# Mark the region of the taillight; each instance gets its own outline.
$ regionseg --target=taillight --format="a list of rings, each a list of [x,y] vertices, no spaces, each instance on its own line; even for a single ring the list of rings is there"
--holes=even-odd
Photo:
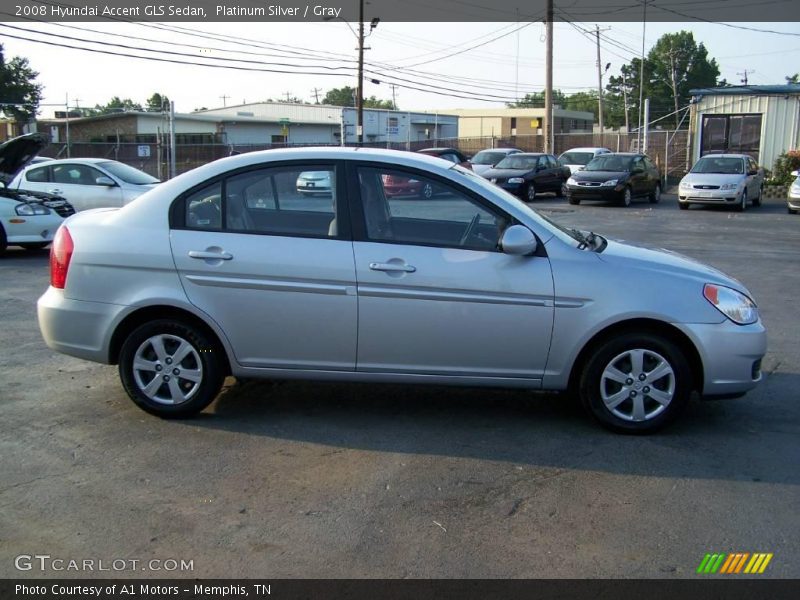
[[[68,230],[65,226],[61,226],[57,231],[51,246],[50,259],[50,282],[52,287],[64,290],[70,262],[74,248],[74,243]]]

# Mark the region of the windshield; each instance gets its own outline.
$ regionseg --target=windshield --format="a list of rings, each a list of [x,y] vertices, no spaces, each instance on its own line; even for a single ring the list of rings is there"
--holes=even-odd
[[[616,172],[629,171],[632,158],[628,156],[610,155],[600,155],[591,160],[585,167],[585,171],[605,171]]]
[[[538,156],[532,156],[534,157],[527,156],[513,155],[505,158],[496,165],[496,168],[501,169],[533,170],[536,166],[538,161]]]
[[[98,164],[100,166],[124,182],[136,185],[145,185],[159,183],[159,180],[139,170],[119,162],[110,161]]]
[[[507,155],[507,153],[486,151],[481,151],[476,154],[471,161],[473,164],[484,165],[495,165],[504,159]]]
[[[590,152],[566,152],[560,156],[558,160],[561,165],[587,165],[594,157],[594,153]]]
[[[744,174],[744,160],[740,158],[709,157],[700,159],[689,172],[694,173],[734,174]]]

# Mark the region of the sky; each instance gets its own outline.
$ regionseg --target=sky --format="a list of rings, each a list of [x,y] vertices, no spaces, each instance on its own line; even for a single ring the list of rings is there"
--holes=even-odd
[[[344,21],[292,23],[174,23],[170,24],[94,23],[0,23],[0,38],[6,57],[25,56],[45,87],[40,116],[49,118],[55,110],[63,110],[68,97],[70,107],[104,105],[113,95],[143,103],[154,91],[169,96],[180,112],[282,98],[288,94],[312,102],[333,87],[356,86],[356,36]],[[394,89],[397,105],[404,110],[497,107],[530,91],[542,91],[545,81],[545,26],[540,23],[380,23],[366,42],[365,61],[382,65],[366,76],[365,95],[391,100],[393,92],[389,80],[403,86]],[[749,85],[785,83],[784,77],[800,71],[800,25],[796,23],[757,23],[733,24],[796,34],[792,36],[743,30],[714,23],[646,23],[645,52],[665,33],[689,29],[719,63],[722,78],[737,84],[746,69]],[[556,23],[554,35],[554,87],[569,93],[597,88],[596,49],[593,33],[596,23]],[[602,31],[601,63],[612,63],[607,75],[618,75],[620,66],[642,51],[642,23],[598,23]],[[290,72],[280,73],[216,68],[137,59],[132,54],[154,56],[183,62],[234,65],[248,69],[274,68]],[[36,43],[32,39],[121,53],[121,57]],[[300,75],[298,64],[308,65],[305,70],[326,74]],[[159,52],[147,52],[130,47],[153,49]],[[263,63],[283,63],[290,66],[272,66]],[[76,40],[104,41],[105,45]],[[237,59],[241,62],[225,62],[219,59]],[[42,32],[66,37],[46,37]],[[384,80],[377,86],[370,79]],[[164,50],[182,55],[164,55]]]

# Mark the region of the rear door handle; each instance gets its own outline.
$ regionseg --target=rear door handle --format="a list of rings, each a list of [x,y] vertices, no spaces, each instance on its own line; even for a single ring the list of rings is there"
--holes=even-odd
[[[194,259],[201,259],[224,260],[231,260],[233,257],[233,255],[227,252],[222,251],[222,252],[194,251],[189,251],[188,256]]]
[[[395,272],[401,272],[412,273],[416,271],[415,267],[410,265],[397,263],[381,263],[373,262],[369,264],[369,268],[374,271]]]

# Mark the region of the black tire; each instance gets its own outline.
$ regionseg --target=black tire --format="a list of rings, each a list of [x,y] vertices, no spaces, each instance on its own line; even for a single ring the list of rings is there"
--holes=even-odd
[[[683,202],[679,201],[678,203],[679,209],[684,210],[688,210],[689,206],[689,203],[687,202]]]
[[[797,214],[798,211],[795,209],[790,208],[792,207],[787,207],[787,210],[788,214],[793,214],[791,215]]]
[[[568,195],[568,187],[566,183],[567,182],[562,182],[559,193],[560,198],[561,197],[567,197]]]
[[[746,188],[742,191],[741,199],[733,207],[734,212],[744,212],[747,207],[747,193]]]
[[[591,354],[581,373],[579,387],[580,398],[585,409],[606,428],[619,433],[644,434],[655,432],[673,421],[684,409],[690,397],[692,386],[691,372],[687,358],[679,347],[671,341],[657,334],[643,333],[625,333],[606,341]],[[642,351],[642,374],[654,373],[659,359],[664,361],[672,371],[652,381],[640,379],[630,359],[638,351]],[[630,375],[625,384],[616,382],[602,374],[611,366],[615,366],[623,374]],[[616,394],[623,398],[614,408],[608,408],[602,396],[603,392],[611,401]],[[671,399],[664,404],[658,402],[648,394],[658,392],[663,397],[668,395],[671,389]],[[637,405],[641,407],[641,415],[635,415]],[[642,419],[635,418],[644,415]]]
[[[755,207],[760,207],[762,204],[763,188],[760,187],[758,193],[757,197],[752,200],[752,205]]]
[[[179,321],[163,319],[145,323],[129,334],[122,346],[119,359],[119,374],[125,390],[137,406],[149,413],[164,418],[184,418],[198,413],[208,406],[219,393],[225,376],[223,351],[209,335],[195,326]],[[163,378],[174,379],[174,383],[163,383],[153,391],[153,396],[173,394],[173,386],[177,385],[181,393],[188,392],[185,400],[172,404],[149,397],[140,386]],[[192,352],[178,363],[172,363],[170,352],[179,341],[188,343]],[[141,370],[135,375],[133,365],[137,354],[156,365],[153,377],[148,379],[150,370]],[[163,361],[158,358],[151,342],[155,337],[163,340],[167,358]],[[187,376],[190,371],[199,372],[199,381],[195,382],[175,374],[182,370]]]
[[[0,225],[0,255],[4,254],[7,248],[7,239],[5,231],[2,225]]]
[[[39,242],[37,243],[31,243],[19,244],[23,249],[31,251],[45,249],[51,242]]]
[[[579,199],[572,196],[568,196],[568,201],[570,205],[579,205],[581,201]]]
[[[632,201],[632,192],[630,187],[625,187],[622,198],[620,200],[621,205],[625,207],[630,206]]]
[[[525,189],[525,195],[524,200],[527,202],[531,202],[535,201],[536,197],[536,190],[534,182],[529,182]]]
[[[649,195],[649,201],[654,204],[660,202],[661,192],[661,186],[658,182],[655,187],[653,192]]]

